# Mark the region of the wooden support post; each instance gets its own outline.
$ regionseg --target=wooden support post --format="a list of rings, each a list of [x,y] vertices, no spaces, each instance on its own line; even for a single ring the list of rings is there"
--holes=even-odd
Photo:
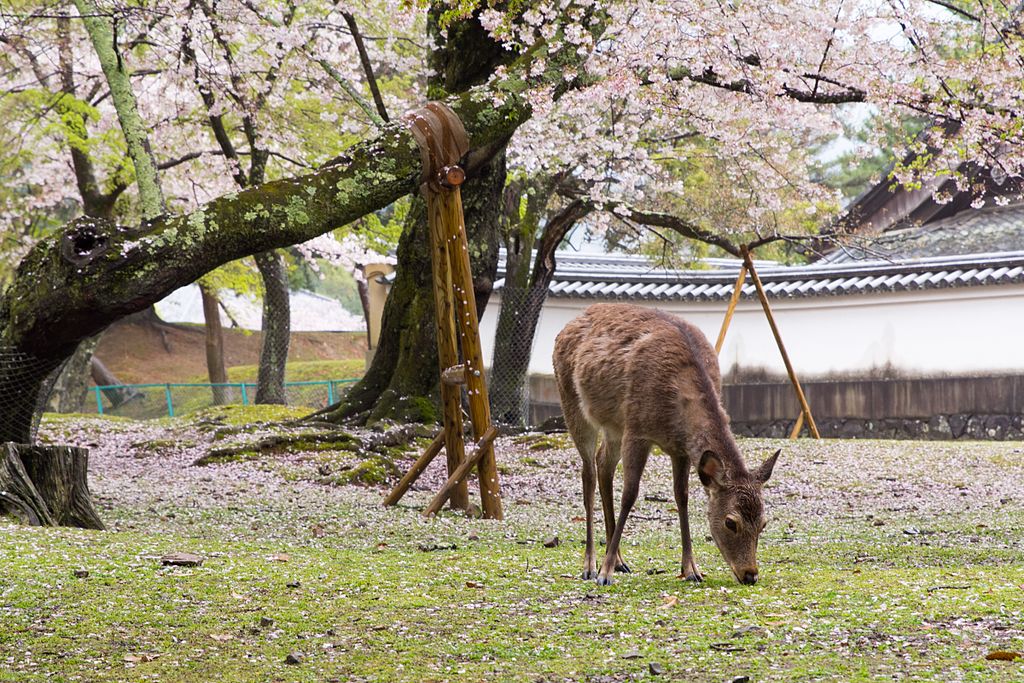
[[[457,186],[449,192],[440,194],[439,199],[445,208],[444,224],[448,231],[455,300],[456,320],[460,333],[459,339],[463,352],[470,417],[475,438],[482,444],[483,450],[479,460],[478,471],[483,517],[491,519],[504,519],[493,442],[483,438],[491,430],[491,418],[483,356],[479,332],[478,319],[460,191]]]
[[[412,485],[440,452],[445,443],[445,433],[443,429],[436,437],[394,488],[384,502],[384,506],[393,506],[398,503]]]
[[[472,467],[478,467],[483,515],[487,518],[502,519],[503,515],[493,443],[498,432],[491,426],[490,413],[460,188],[466,174],[458,164],[469,149],[468,137],[458,117],[446,105],[433,102],[404,117],[420,149],[423,166],[421,190],[426,200],[432,246],[433,286],[436,306],[442,401],[444,405],[444,429],[386,500],[384,504],[394,504],[437,453],[443,440],[448,454],[449,480],[425,512],[433,516],[450,496],[454,507],[466,507],[468,500],[465,479]],[[467,392],[470,416],[477,447],[470,459],[465,459],[461,413],[461,387],[465,385]],[[463,364],[459,363],[459,346],[462,350]]]
[[[793,440],[797,439],[803,427],[804,423],[804,414],[802,409],[796,420],[793,428],[788,439]]]
[[[433,275],[432,279],[435,307],[439,369],[440,374],[459,363],[458,345],[454,321],[456,311],[453,301],[453,288],[451,263],[452,247],[444,222],[449,218],[443,214],[445,207],[439,195],[424,186],[424,192],[428,207],[428,218]],[[442,382],[440,388],[443,412],[446,457],[449,477],[453,474],[465,459],[463,436],[461,390],[459,386]],[[467,486],[463,482],[451,494],[451,507],[464,510],[469,503]]]
[[[720,354],[734,312],[739,299],[742,293],[742,289],[748,272],[745,264],[740,267],[738,276],[727,309],[715,346],[716,354]]]
[[[812,436],[817,439],[821,438],[811,413],[810,408],[782,340],[781,335],[775,322],[767,296],[755,268],[747,247],[743,245],[741,249],[745,265],[750,274],[767,319],[776,341],[787,370],[789,377],[794,388],[801,406],[802,412]]]
[[[472,468],[482,461],[488,451],[493,454],[493,441],[497,435],[497,430],[493,427],[489,427],[471,454],[448,480],[423,513],[425,517],[430,517],[436,514],[443,506],[450,494],[460,482],[464,482]]]

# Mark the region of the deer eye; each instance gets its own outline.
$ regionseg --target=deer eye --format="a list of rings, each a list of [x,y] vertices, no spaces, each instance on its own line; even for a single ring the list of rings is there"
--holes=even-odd
[[[736,520],[731,517],[725,517],[725,524],[726,528],[733,532],[738,532],[738,525]]]

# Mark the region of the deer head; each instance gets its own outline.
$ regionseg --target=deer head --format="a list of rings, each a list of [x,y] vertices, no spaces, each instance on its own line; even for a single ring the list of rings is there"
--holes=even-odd
[[[762,489],[764,483],[768,481],[781,450],[779,449],[753,472],[746,472],[739,468],[726,469],[721,458],[712,451],[704,451],[697,469],[699,478],[707,493],[709,500],[707,510],[711,534],[714,541],[739,582],[745,584],[754,584],[759,576],[756,555],[759,537],[767,523],[764,512]]]

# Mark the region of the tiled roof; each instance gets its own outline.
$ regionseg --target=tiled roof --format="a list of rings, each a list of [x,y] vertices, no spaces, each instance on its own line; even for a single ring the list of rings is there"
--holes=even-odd
[[[834,263],[843,263],[863,259],[869,253],[875,257],[907,259],[971,253],[989,253],[1024,250],[1024,203],[1002,207],[994,206],[981,209],[967,209],[950,217],[928,223],[922,226],[912,226],[890,229],[871,240],[869,252],[855,246],[835,250],[822,260]]]
[[[822,263],[804,266],[784,266],[767,262],[754,262],[769,297],[788,298],[908,291],[1001,284],[1024,283],[1024,251],[889,261],[860,261],[848,263]],[[549,287],[549,295],[558,298],[703,301],[726,300],[731,296],[740,264],[738,260],[716,259],[707,263],[713,268],[701,270],[680,270],[656,268],[644,257],[575,254],[559,252],[555,277]],[[744,298],[755,297],[754,287],[749,278],[742,292]],[[503,263],[500,263],[495,290],[504,288]]]

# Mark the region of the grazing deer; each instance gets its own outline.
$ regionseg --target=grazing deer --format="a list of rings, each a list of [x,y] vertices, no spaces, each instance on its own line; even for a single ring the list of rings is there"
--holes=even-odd
[[[656,444],[671,457],[675,499],[679,516],[682,541],[681,577],[698,582],[703,579],[694,559],[687,512],[689,469],[693,463],[708,495],[708,516],[712,538],[740,583],[754,584],[758,577],[756,554],[758,539],[766,524],[761,487],[770,477],[780,451],[768,458],[756,471],[748,472],[729,428],[729,419],[720,402],[721,378],[715,351],[697,327],[662,312],[626,304],[597,304],[569,323],[556,338],[553,361],[567,427],[582,457],[582,475],[587,537],[582,577],[609,586],[615,571],[629,572],[619,550],[625,522],[637,498],[640,480],[652,445]],[[599,572],[594,558],[593,515],[595,479],[600,488],[607,542],[604,559]],[[613,500],[613,475],[621,457],[624,475],[620,514],[616,522]],[[599,432],[603,438],[597,449]]]

